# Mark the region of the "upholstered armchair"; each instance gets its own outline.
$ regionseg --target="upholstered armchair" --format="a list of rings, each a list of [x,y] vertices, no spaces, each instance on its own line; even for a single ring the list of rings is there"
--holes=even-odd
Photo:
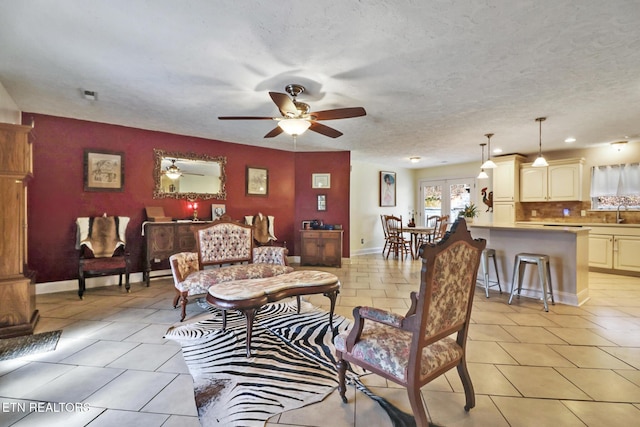
[[[119,274],[119,286],[122,286],[122,275],[125,274],[125,287],[128,293],[130,289],[130,261],[125,239],[126,230],[130,217],[106,216],[106,214],[101,217],[85,217],[77,218],[77,249],[79,249],[79,265],[78,274],[79,286],[78,295],[82,300],[85,289],[85,279],[89,277],[105,276]]]
[[[351,330],[337,336],[334,341],[336,351],[340,396],[347,403],[346,395],[345,376],[348,363],[355,364],[407,388],[410,403],[418,426],[425,427],[429,424],[420,393],[421,387],[456,366],[464,388],[466,403],[463,409],[467,411],[475,406],[475,397],[472,383],[467,369],[465,355],[466,343],[477,273],[482,251],[486,245],[486,240],[472,240],[464,219],[459,219],[439,243],[423,245],[420,252],[422,259],[421,281],[419,292],[411,292],[411,307],[405,316],[369,307],[357,307],[353,310],[354,324]],[[456,333],[455,339],[449,336]]]

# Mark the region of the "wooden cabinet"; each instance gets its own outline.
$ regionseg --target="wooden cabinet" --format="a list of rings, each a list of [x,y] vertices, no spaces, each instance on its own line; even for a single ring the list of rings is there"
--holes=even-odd
[[[301,265],[319,265],[341,267],[342,257],[342,246],[343,230],[301,230]]]
[[[143,279],[148,287],[150,282],[150,275],[153,265],[167,260],[172,255],[181,252],[193,252],[197,251],[195,236],[190,227],[195,224],[203,224],[203,222],[191,223],[193,222],[146,222],[143,226],[144,239],[145,243],[143,270]]]
[[[564,160],[549,161],[549,166],[540,168],[536,167],[532,167],[531,163],[523,164],[520,173],[520,201],[525,202],[552,201],[582,201],[582,180],[584,159],[568,159]]]
[[[0,338],[32,334],[40,315],[35,308],[35,273],[27,270],[27,215],[26,196],[28,180],[32,173],[32,153],[28,135],[32,127],[0,123]]]
[[[520,166],[525,157],[520,155],[509,155],[507,156],[494,157],[493,160],[497,166],[493,171],[493,198],[494,202],[519,202],[519,178]]]
[[[514,223],[516,219],[516,212],[515,203],[494,202],[493,207],[493,223],[495,224]]]
[[[589,235],[589,266],[609,269],[613,268],[613,236],[609,235]]]
[[[613,257],[614,262],[613,269],[640,272],[640,256],[637,255],[640,253],[640,236],[618,236],[614,236],[613,249],[614,256]]]
[[[592,227],[589,237],[589,267],[618,270],[623,271],[640,272],[640,258],[637,253],[640,253],[640,228],[610,227]]]

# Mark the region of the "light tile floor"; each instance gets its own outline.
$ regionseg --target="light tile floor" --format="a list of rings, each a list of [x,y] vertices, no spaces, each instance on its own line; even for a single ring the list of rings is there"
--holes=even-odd
[[[466,357],[476,393],[476,407],[466,414],[461,383],[454,369],[422,389],[429,414],[435,423],[445,426],[599,426],[638,425],[640,418],[640,278],[589,273],[591,299],[580,308],[557,304],[544,313],[541,301],[524,298],[508,306],[508,296],[493,289],[488,300],[482,288],[477,287]],[[179,313],[171,307],[173,288],[170,278],[153,279],[150,288],[135,282],[129,295],[116,286],[88,290],[81,302],[74,291],[36,296],[41,316],[36,332],[64,329],[57,351],[0,363],[0,426],[198,426],[191,379],[177,343],[161,338],[169,326],[176,323]],[[321,268],[339,275],[342,285],[336,312],[349,318],[354,305],[370,305],[402,313],[408,308],[408,294],[419,285],[420,261],[384,260],[379,254],[350,258],[341,269]],[[348,404],[343,404],[335,392],[323,402],[272,417],[268,426],[391,426],[385,412],[366,396],[350,388]],[[409,413],[410,409],[404,389],[373,375],[364,377],[370,389]],[[188,305],[189,318],[203,311],[197,304]],[[326,308],[327,298],[313,296],[310,302]],[[58,402],[57,406],[36,405],[40,402]],[[74,410],[75,406],[85,404],[87,410]]]

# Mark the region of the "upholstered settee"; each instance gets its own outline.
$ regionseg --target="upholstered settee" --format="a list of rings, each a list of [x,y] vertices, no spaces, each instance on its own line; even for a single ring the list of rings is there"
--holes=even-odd
[[[221,219],[210,224],[193,227],[197,245],[197,252],[184,252],[172,255],[169,259],[176,290],[176,295],[173,302],[175,308],[180,301],[182,306],[181,321],[186,317],[186,306],[190,296],[207,294],[209,288],[215,284],[240,280],[272,277],[292,272],[293,268],[287,265],[287,256],[288,252],[286,248],[275,246],[254,247],[253,227],[227,219]]]

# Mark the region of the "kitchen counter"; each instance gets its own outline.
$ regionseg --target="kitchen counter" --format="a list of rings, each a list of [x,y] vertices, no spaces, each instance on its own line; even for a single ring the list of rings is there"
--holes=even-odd
[[[473,238],[483,238],[487,240],[487,247],[495,250],[501,281],[507,284],[504,288],[509,293],[511,286],[515,256],[519,253],[533,253],[549,255],[554,298],[557,303],[579,306],[589,299],[588,273],[588,240],[590,228],[583,226],[573,226],[555,223],[553,225],[526,223],[504,224],[492,224],[474,223],[469,225]],[[536,268],[527,267],[523,287],[531,290],[521,292],[523,296],[542,298]]]
[[[624,229],[625,228],[640,228],[640,224],[630,223],[624,223],[618,224],[614,222],[592,222],[588,223],[584,222],[559,222],[543,221],[539,222],[533,221],[523,221],[515,223],[518,225],[532,225],[555,226],[582,227],[612,227]]]

